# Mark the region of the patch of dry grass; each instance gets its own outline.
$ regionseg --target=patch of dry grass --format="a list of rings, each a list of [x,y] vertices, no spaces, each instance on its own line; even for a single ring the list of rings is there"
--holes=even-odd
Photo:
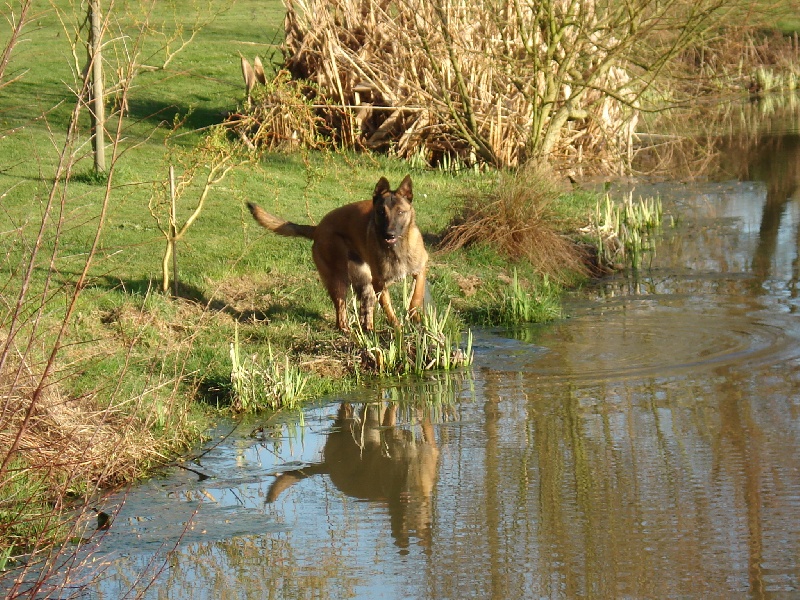
[[[22,334],[14,341],[0,337],[3,359],[0,363],[0,559],[12,560],[23,553],[46,553],[51,544],[71,535],[72,525],[63,525],[70,510],[82,507],[85,511],[103,490],[130,483],[143,476],[155,466],[166,462],[191,439],[196,439],[198,431],[189,403],[190,397],[181,386],[181,375],[161,366],[153,366],[149,377],[133,392],[125,384],[134,355],[134,347],[142,341],[143,316],[134,310],[115,313],[113,326],[91,344],[67,345],[69,350],[52,359],[53,369],[46,368],[47,362],[37,357],[36,340]],[[117,348],[128,348],[126,360],[118,369],[109,371],[92,389],[77,393],[69,390],[70,384]]]
[[[561,233],[552,206],[562,192],[549,171],[542,166],[530,165],[516,172],[503,175],[494,190],[488,196],[472,197],[467,200],[460,214],[445,232],[441,246],[445,250],[455,250],[477,243],[488,245],[498,253],[514,260],[527,260],[542,274],[561,280],[566,272],[587,274],[585,251],[567,236]]]
[[[7,403],[9,416],[0,422],[0,446],[9,448],[18,437],[19,457],[30,473],[37,473],[54,488],[66,485],[77,490],[96,485],[112,485],[128,482],[141,475],[146,467],[167,459],[156,449],[159,445],[143,419],[124,414],[120,404],[103,408],[92,398],[66,398],[54,387],[49,387],[34,401],[29,390],[16,390]],[[23,422],[30,411],[28,423]]]

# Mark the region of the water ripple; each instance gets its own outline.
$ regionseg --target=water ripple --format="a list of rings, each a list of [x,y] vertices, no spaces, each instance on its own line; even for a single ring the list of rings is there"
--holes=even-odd
[[[491,370],[533,373],[547,379],[568,380],[618,379],[647,376],[662,376],[729,365],[746,368],[796,359],[800,354],[796,326],[787,314],[733,312],[712,306],[689,306],[685,298],[673,297],[633,298],[581,308],[567,321],[545,328],[534,328],[507,333],[508,338],[477,336],[476,341],[477,365]]]

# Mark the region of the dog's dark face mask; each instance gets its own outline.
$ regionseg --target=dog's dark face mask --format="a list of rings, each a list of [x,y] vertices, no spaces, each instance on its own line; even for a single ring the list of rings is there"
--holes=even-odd
[[[414,215],[412,203],[413,196],[410,176],[407,175],[396,190],[392,191],[387,180],[383,176],[377,183],[373,196],[373,215],[377,237],[391,247],[405,236],[414,221]]]

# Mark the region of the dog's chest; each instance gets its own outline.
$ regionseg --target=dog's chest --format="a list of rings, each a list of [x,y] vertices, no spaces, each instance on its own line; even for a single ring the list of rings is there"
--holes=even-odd
[[[385,249],[379,254],[380,258],[378,264],[374,265],[373,272],[373,277],[377,276],[386,283],[390,283],[398,281],[411,274],[417,273],[419,268],[414,259],[413,252],[403,240],[391,247]]]
[[[410,272],[409,257],[407,252],[401,252],[391,251],[385,254],[383,269],[383,275],[386,282],[394,282],[405,278]]]

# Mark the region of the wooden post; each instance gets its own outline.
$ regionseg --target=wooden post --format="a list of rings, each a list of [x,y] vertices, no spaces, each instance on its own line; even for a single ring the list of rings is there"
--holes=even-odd
[[[99,173],[106,171],[104,132],[105,119],[103,77],[101,45],[102,32],[100,8],[100,0],[89,0],[89,6],[91,27],[90,38],[90,48],[92,68],[92,108],[90,112],[92,116],[94,151],[94,161],[95,171]]]

